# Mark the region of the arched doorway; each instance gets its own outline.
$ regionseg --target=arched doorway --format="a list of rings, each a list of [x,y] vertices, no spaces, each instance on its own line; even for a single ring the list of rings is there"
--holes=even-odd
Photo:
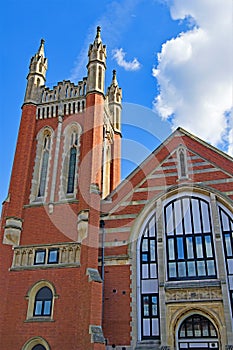
[[[203,316],[198,314],[194,314],[186,318],[181,324],[178,330],[178,335],[177,339],[178,345],[177,349],[181,350],[186,349],[199,350],[203,350],[214,349],[219,350],[219,342],[218,335],[217,331],[215,327],[209,319]]]

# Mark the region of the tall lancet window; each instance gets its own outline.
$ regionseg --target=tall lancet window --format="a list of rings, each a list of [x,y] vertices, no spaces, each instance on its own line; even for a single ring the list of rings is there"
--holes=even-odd
[[[77,192],[78,174],[78,163],[80,151],[80,138],[82,131],[81,126],[77,123],[72,123],[67,126],[64,131],[63,136],[64,144],[63,142],[62,163],[62,167],[60,179],[59,195],[59,199],[62,200],[68,198],[75,198]]]
[[[71,135],[71,141],[69,155],[69,163],[68,172],[67,189],[67,193],[69,194],[74,192],[75,173],[76,167],[77,150],[78,142],[78,136],[77,132],[73,132]]]
[[[45,194],[46,183],[47,177],[49,160],[49,156],[51,144],[51,137],[49,133],[47,131],[44,137],[44,139],[42,153],[41,159],[40,178],[38,192],[38,197],[43,197]]]
[[[184,147],[180,147],[177,151],[178,167],[178,174],[180,179],[184,179],[188,177],[187,163],[186,150]]]

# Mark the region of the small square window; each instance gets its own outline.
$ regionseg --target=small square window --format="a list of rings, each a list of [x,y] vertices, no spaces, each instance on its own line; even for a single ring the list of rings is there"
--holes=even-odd
[[[49,249],[48,258],[48,262],[49,264],[58,263],[59,253],[58,249],[51,249],[50,251]]]
[[[34,264],[45,264],[45,259],[46,251],[44,250],[37,250],[35,253],[35,259]]]

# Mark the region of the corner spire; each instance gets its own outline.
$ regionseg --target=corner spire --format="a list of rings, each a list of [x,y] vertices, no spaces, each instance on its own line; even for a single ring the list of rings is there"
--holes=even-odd
[[[38,55],[45,57],[43,56],[45,56],[44,49],[44,45],[45,41],[42,37],[40,44],[39,50],[38,51]]]
[[[100,34],[101,30],[100,26],[98,26],[96,31],[96,35],[93,44],[90,44],[88,54],[89,60],[87,66],[88,70],[87,89],[87,93],[93,91],[104,93],[105,69],[106,71],[106,47],[102,42]]]
[[[96,38],[100,38],[101,28],[100,26],[97,26],[97,31]]]
[[[35,103],[38,102],[39,94],[40,87],[44,85],[46,80],[47,63],[47,59],[45,58],[44,47],[45,40],[41,39],[40,45],[38,50],[35,55],[31,58],[29,69],[29,73],[27,77],[28,82],[27,85],[25,97],[24,102],[26,103],[31,102]]]
[[[112,81],[111,85],[116,86],[118,86],[118,84],[116,76],[116,71],[115,68],[112,72],[113,76],[112,77]]]

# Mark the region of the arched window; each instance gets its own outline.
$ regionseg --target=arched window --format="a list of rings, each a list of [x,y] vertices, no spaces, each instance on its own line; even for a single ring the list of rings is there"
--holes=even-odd
[[[233,216],[229,211],[225,210],[221,207],[219,207],[220,221],[223,240],[225,259],[227,275],[228,275],[228,282],[230,298],[231,305],[232,311],[232,318],[233,316]]]
[[[168,203],[164,208],[166,241],[167,249],[167,262],[168,280],[216,278],[216,268],[214,252],[214,247],[212,233],[212,229],[209,204],[207,201],[197,197],[183,196],[184,197],[177,198]]]
[[[141,238],[139,249],[140,257],[140,293],[139,298],[141,306],[140,309],[141,317],[139,327],[141,330],[141,340],[152,339],[158,339],[160,335],[159,324],[159,296],[158,283],[157,260],[157,235],[156,228],[155,215],[153,215],[148,222],[143,230],[143,234]]]
[[[35,297],[34,312],[33,311],[34,316],[51,316],[51,311],[53,295],[51,290],[47,287],[42,287],[37,293]]]
[[[52,146],[52,137],[53,131],[50,127],[46,127],[39,131],[37,138],[37,146],[36,150],[35,161],[31,185],[30,202],[46,200],[46,194],[49,175],[50,163],[51,154]]]
[[[210,320],[203,316],[198,314],[193,314],[195,315],[190,316],[183,321],[178,331],[178,336],[179,350],[184,349],[202,350],[203,349],[205,350],[214,348],[215,349],[219,349],[218,336],[217,331],[215,327]]]
[[[40,177],[38,192],[38,197],[43,197],[45,194],[46,183],[48,170],[49,156],[51,144],[51,137],[49,133],[47,131],[44,136],[43,146],[41,158],[41,162]]]
[[[60,187],[59,194],[60,199],[74,197],[77,191],[78,166],[78,162],[81,130],[81,126],[75,123],[71,125],[68,125],[64,131],[64,144],[62,158],[62,170]]]
[[[75,178],[76,162],[77,154],[78,138],[78,134],[75,132],[73,132],[71,136],[71,144],[69,158],[68,178],[67,185],[67,193],[73,193],[74,191],[74,182]]]
[[[29,290],[27,294],[26,299],[28,299],[27,322],[39,320],[41,323],[41,320],[45,319],[45,321],[49,319],[49,320],[53,318],[54,299],[57,297],[54,286],[48,281],[43,280],[38,282]],[[36,342],[35,345],[39,344],[39,342]]]
[[[50,350],[50,347],[47,341],[41,337],[37,336],[27,341],[23,347],[22,350]]]
[[[184,147],[180,147],[177,152],[178,166],[178,172],[179,178],[187,178],[188,174],[187,167],[186,150]]]

